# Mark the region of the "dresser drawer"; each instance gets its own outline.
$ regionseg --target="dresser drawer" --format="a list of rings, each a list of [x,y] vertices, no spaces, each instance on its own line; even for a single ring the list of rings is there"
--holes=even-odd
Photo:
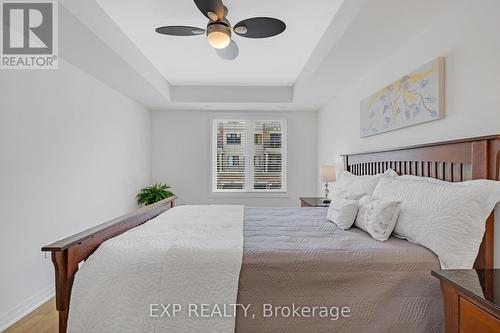
[[[500,332],[500,320],[483,310],[478,307],[464,298],[460,297],[459,311],[460,311],[459,319],[460,333],[496,333]]]

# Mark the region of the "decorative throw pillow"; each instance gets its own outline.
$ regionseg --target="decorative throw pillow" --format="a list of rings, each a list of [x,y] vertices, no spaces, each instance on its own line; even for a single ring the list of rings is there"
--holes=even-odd
[[[342,229],[346,230],[350,228],[353,224],[355,220],[358,209],[358,200],[348,199],[343,198],[338,196],[333,197],[328,209],[327,214],[327,219],[334,223]]]
[[[359,202],[358,214],[356,218],[355,225],[361,229],[367,232],[375,239],[381,241],[386,241],[390,236],[396,224],[401,206],[401,201],[388,201],[376,198],[372,196],[366,195]]]
[[[371,195],[379,181],[384,177],[396,177],[397,173],[392,169],[388,169],[385,173],[381,173],[376,175],[372,175],[358,176],[351,173],[347,171],[342,172],[340,179],[335,183],[334,190],[337,188],[340,189],[345,190],[351,193],[365,193]]]
[[[397,200],[402,201],[401,212],[394,231],[398,235],[428,248],[438,256],[442,268],[449,269],[471,269],[478,253],[485,229],[485,221],[492,211],[496,203],[500,201],[500,182],[485,180],[477,180],[455,183],[447,182],[434,179],[414,176],[402,176],[395,178],[386,178],[381,180],[374,191],[374,195],[385,200]]]

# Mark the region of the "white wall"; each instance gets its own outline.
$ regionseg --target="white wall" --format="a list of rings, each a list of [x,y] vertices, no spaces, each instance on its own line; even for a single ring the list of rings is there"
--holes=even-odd
[[[318,113],[318,163],[335,163],[340,153],[362,151],[380,148],[391,147],[500,133],[500,44],[499,40],[500,22],[497,15],[500,11],[500,2],[496,0],[482,0],[480,1],[462,1],[449,13],[438,19],[421,33],[403,45],[387,45],[395,50],[391,56],[370,71],[355,84],[347,88]],[[360,101],[379,89],[438,56],[446,56],[446,118],[441,120],[362,139],[359,134],[359,115]],[[500,268],[500,225],[497,220],[496,237],[496,266]],[[322,184],[318,183],[317,192],[321,193]]]
[[[40,247],[58,239],[80,231],[129,211],[135,207],[134,198],[139,189],[151,181],[150,146],[151,112],[60,58],[60,69],[48,71],[0,71],[0,268],[0,331],[10,322],[52,295],[54,279],[51,258],[44,259]]]
[[[299,206],[299,196],[309,196],[314,195],[317,178],[316,161],[316,112],[294,112],[282,115],[287,121],[287,170],[288,192],[284,194],[271,194],[258,197],[254,194],[233,194],[229,196],[225,194],[211,194],[211,134],[212,126],[210,121],[212,113],[207,111],[154,111],[152,117],[152,167],[154,180],[167,183],[172,186],[172,190],[178,197],[178,204],[204,204],[211,203],[244,204],[250,206]],[[272,114],[280,116],[278,112]]]

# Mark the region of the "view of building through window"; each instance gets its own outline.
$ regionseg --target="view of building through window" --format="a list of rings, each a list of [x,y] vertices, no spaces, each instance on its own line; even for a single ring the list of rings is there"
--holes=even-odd
[[[255,191],[282,191],[286,190],[285,169],[285,156],[284,143],[286,139],[283,120],[214,120],[214,140],[216,147],[213,152],[213,190],[217,192],[232,191],[250,192]],[[252,137],[254,140],[245,140]]]
[[[253,183],[253,189],[258,190],[278,190],[282,189],[282,142],[281,121],[254,121],[252,124],[254,136],[261,138],[259,142],[254,144],[253,150],[254,158]],[[259,165],[255,165],[255,157],[259,160]]]

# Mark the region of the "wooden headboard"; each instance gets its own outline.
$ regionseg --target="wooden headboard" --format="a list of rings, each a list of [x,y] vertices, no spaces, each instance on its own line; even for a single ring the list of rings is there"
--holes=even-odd
[[[453,182],[458,182],[475,179],[485,179],[500,180],[500,135],[489,136],[426,144],[378,151],[342,155],[344,160],[344,170],[349,171],[356,175],[371,175],[383,172],[391,168],[401,175],[413,175],[433,178]],[[494,262],[494,218],[492,214],[486,222],[486,230],[474,268],[493,268]]]

